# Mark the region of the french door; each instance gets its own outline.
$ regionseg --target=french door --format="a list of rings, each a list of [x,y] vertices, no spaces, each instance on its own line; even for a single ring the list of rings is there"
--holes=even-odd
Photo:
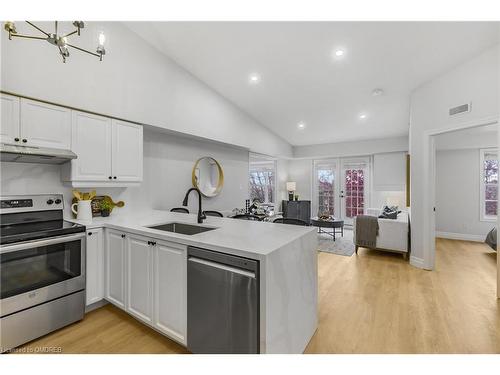
[[[369,168],[370,165],[368,157],[358,158],[318,160],[314,162],[312,216],[329,215],[339,219],[344,220],[345,224],[352,224],[353,218],[357,215],[363,214],[368,206],[369,190],[368,186]]]
[[[357,158],[355,159],[346,159],[342,160],[342,178],[340,195],[341,201],[341,218],[344,220],[345,224],[352,224],[354,216],[364,214],[366,207],[367,209],[368,194],[369,158]]]

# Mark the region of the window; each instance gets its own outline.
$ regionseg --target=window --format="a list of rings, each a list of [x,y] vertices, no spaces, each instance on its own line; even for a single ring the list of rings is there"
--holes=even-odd
[[[260,160],[258,159],[254,160],[250,159],[249,178],[249,190],[250,200],[252,201],[256,199],[262,203],[275,203],[276,168],[276,162],[273,160]]]
[[[482,149],[480,157],[481,180],[480,195],[481,219],[487,221],[489,220],[496,221],[497,216],[498,196],[498,177],[499,167],[497,151],[494,149]]]

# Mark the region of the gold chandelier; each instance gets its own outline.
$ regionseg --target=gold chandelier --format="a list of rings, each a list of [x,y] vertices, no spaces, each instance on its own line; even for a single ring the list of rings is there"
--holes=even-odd
[[[9,34],[9,41],[14,37],[32,39],[45,40],[59,49],[59,52],[62,57],[64,63],[66,62],[66,58],[70,56],[69,47],[97,57],[102,61],[102,58],[105,53],[104,45],[105,41],[105,35],[101,32],[98,37],[98,45],[95,53],[83,48],[70,44],[68,38],[71,36],[76,34],[80,36],[81,31],[84,27],[84,21],[75,21],[71,24],[77,29],[73,31],[65,34],[58,34],[58,21],[55,21],[55,29],[53,34],[45,31],[31,22],[24,21],[29,25],[43,34],[45,36],[26,35],[17,33],[14,22],[9,21],[5,23],[4,28]]]

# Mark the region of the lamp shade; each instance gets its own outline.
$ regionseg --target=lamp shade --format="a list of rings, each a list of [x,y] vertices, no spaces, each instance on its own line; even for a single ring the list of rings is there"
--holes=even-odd
[[[296,189],[296,182],[287,182],[286,185],[287,191],[295,191]]]

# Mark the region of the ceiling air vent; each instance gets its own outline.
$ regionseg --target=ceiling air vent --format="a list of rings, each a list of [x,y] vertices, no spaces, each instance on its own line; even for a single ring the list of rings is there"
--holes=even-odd
[[[470,112],[471,110],[471,103],[467,103],[467,104],[460,105],[449,109],[449,115],[452,116],[464,113]]]

